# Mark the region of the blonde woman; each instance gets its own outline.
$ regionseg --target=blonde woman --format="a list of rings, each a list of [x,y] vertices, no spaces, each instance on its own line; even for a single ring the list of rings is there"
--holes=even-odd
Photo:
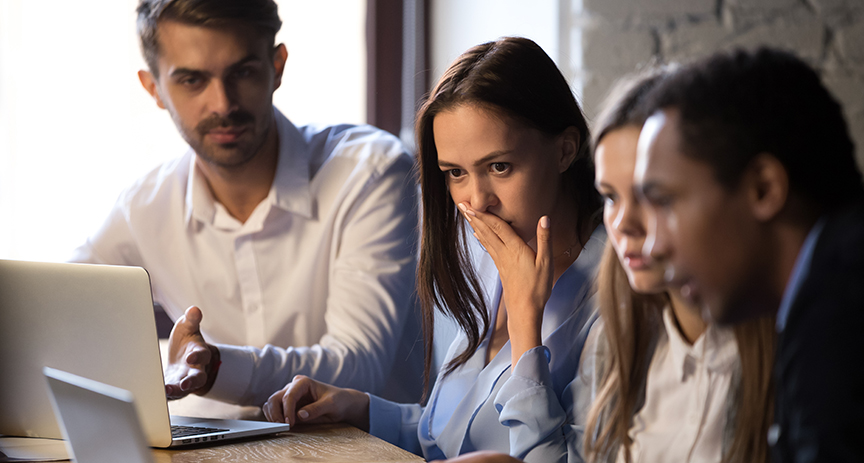
[[[598,278],[601,320],[587,340],[579,375],[584,387],[578,389],[574,413],[586,432],[581,453],[587,461],[673,461],[678,462],[767,461],[766,433],[772,417],[773,389],[771,383],[774,343],[774,320],[766,318],[728,328],[704,323],[699,310],[691,306],[677,292],[666,291],[662,255],[651,257],[643,253],[647,228],[632,183],[639,134],[646,115],[640,113],[640,103],[665,74],[661,70],[621,85],[607,103],[595,132],[596,184],[605,201],[604,218],[609,238]]]

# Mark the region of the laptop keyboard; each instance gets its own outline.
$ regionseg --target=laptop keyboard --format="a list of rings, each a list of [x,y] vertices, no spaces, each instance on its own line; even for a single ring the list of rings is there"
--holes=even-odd
[[[212,428],[206,427],[188,426],[172,425],[171,428],[173,438],[179,438],[213,433],[218,432],[223,432],[228,431],[228,429]]]

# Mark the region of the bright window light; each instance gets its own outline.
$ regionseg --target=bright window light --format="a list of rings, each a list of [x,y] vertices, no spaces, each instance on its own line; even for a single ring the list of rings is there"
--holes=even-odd
[[[138,48],[134,11],[138,0],[92,0],[85,5],[63,0],[1,0],[0,5],[0,258],[62,262],[101,224],[122,189],[164,161],[183,155],[186,147],[165,111],[159,110],[139,84],[136,71],[145,67]],[[284,25],[276,40],[287,45],[290,54],[281,88],[275,92],[274,102],[294,123],[365,123],[365,1],[348,0],[277,0]]]

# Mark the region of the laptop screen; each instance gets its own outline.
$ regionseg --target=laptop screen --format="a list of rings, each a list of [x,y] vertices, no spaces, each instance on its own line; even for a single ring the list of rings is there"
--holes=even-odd
[[[62,434],[54,415],[42,369],[45,365],[130,391],[134,395],[143,430],[151,446],[166,447],[172,442],[154,316],[149,276],[144,268],[77,264],[27,262],[0,260],[0,435],[61,438]]]

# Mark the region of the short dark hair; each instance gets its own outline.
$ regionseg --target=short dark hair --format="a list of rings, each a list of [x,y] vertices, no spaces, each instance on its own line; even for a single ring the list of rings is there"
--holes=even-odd
[[[245,25],[275,43],[275,36],[281,26],[276,3],[272,0],[140,0],[137,9],[137,27],[142,53],[151,73],[158,78],[158,25],[160,21],[169,20],[186,24],[209,27],[218,27],[236,24]]]
[[[462,105],[479,107],[535,129],[549,136],[556,136],[573,126],[579,133],[578,155],[561,177],[566,193],[572,195],[576,204],[576,232],[581,233],[586,225],[596,220],[603,204],[594,186],[594,167],[590,152],[590,134],[583,113],[566,80],[552,60],[539,45],[527,38],[506,37],[476,46],[465,52],[450,65],[426,99],[417,115],[416,130],[422,204],[421,245],[418,273],[418,293],[423,306],[427,385],[433,337],[434,309],[436,305],[449,314],[466,334],[468,346],[445,367],[448,374],[467,361],[476,350],[489,328],[488,313],[468,254],[464,224],[449,193],[444,174],[438,166],[438,154],[432,126],[435,116]]]
[[[861,173],[856,163],[853,144],[840,106],[823,85],[813,69],[791,53],[763,47],[750,51],[741,49],[718,53],[684,66],[651,93],[648,104],[652,112],[673,107],[679,111],[684,154],[712,165],[716,180],[728,187],[736,186],[745,170],[754,157],[761,153],[769,153],[777,158],[787,170],[791,192],[814,206],[819,211],[829,211],[864,196]]]
[[[601,110],[592,129],[593,138],[592,143],[592,150],[596,150],[598,144],[608,133],[628,126],[641,127],[650,114],[647,110],[645,101],[651,91],[670,75],[672,68],[668,66],[652,66],[635,74],[626,76],[616,83],[601,106]]]

